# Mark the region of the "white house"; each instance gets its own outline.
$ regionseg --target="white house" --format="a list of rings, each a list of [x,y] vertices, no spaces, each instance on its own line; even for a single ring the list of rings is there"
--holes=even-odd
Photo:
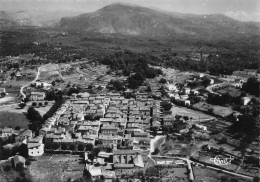
[[[214,79],[210,79],[210,83],[211,85],[214,84]]]
[[[37,101],[37,100],[39,101],[42,100],[40,101],[44,100],[45,96],[45,93],[43,92],[31,92],[30,99],[32,101]]]
[[[252,100],[248,97],[242,97],[240,100],[240,101],[242,105],[246,105]]]
[[[183,88],[183,93],[186,94],[190,94],[191,89],[186,87],[187,88]]]
[[[13,129],[11,128],[5,128],[0,130],[0,135],[1,133],[0,137],[8,137],[12,135],[13,133]]]
[[[199,129],[204,130],[202,131],[207,131],[207,127],[202,125],[196,124],[195,126]]]
[[[39,156],[43,155],[44,151],[44,144],[42,142],[42,137],[35,137],[37,138],[30,139],[27,143],[28,151],[28,155],[31,156]]]
[[[173,84],[170,84],[166,85],[166,88],[170,91],[176,91],[177,89],[177,87]]]
[[[195,96],[199,95],[199,92],[196,90],[191,90],[191,94]]]

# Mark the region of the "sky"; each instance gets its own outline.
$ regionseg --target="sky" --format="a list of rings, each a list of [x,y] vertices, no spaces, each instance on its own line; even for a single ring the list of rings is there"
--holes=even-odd
[[[260,22],[260,0],[0,0],[0,10],[29,9],[38,9],[59,10],[63,10],[78,11],[83,13],[92,12],[101,8],[107,5],[118,2],[125,3],[129,3],[151,8],[155,9],[159,9],[171,12],[189,13],[196,14],[223,14],[242,21],[256,21]]]

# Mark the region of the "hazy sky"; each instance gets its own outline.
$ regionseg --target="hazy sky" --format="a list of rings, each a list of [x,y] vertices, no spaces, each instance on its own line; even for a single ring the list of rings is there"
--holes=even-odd
[[[104,6],[117,2],[131,3],[147,7],[155,8],[173,12],[189,13],[202,14],[206,14],[219,13],[227,15],[236,19],[248,21],[260,21],[260,0],[130,0],[67,0],[0,0],[0,10],[21,9],[38,9],[61,10],[70,10],[84,12],[91,12],[96,10]]]

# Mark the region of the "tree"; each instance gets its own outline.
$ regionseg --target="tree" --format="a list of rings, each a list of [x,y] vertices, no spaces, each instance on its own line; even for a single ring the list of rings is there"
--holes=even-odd
[[[220,147],[219,150],[220,153],[224,152],[225,149],[222,147]]]
[[[39,112],[34,109],[33,107],[29,107],[27,111],[27,118],[32,122],[37,120],[38,121],[42,121],[43,120],[42,117]]]
[[[157,155],[160,151],[157,146],[154,151],[155,152],[150,153],[153,155]]]
[[[76,146],[75,143],[71,143],[69,146],[69,149],[73,151],[76,150]]]
[[[92,161],[94,160],[95,156],[92,152],[89,152],[88,155],[88,159]]]
[[[20,162],[16,164],[16,170],[18,171],[22,171],[24,168],[24,164],[21,162]]]
[[[161,105],[165,111],[170,111],[172,107],[172,104],[169,102],[165,102],[165,101],[161,103]]]
[[[219,141],[219,143],[224,144],[228,143],[227,142],[227,138],[225,137],[224,137]]]
[[[26,105],[26,103],[22,102],[17,105],[21,108],[24,108]]]
[[[238,179],[233,178],[229,181],[232,182],[239,182]]]
[[[12,168],[10,165],[5,165],[7,166],[3,166],[5,167],[3,168],[5,172],[9,172]]]
[[[98,155],[100,151],[100,149],[99,148],[95,148],[91,151],[94,153],[95,157],[98,157]]]
[[[94,181],[92,180],[92,176],[88,170],[86,169],[84,169],[83,173],[83,177],[85,181],[90,182]]]
[[[212,114],[214,110],[213,108],[209,108],[208,111],[208,112]]]
[[[19,154],[25,158],[29,157],[28,156],[28,150],[27,145],[23,143],[23,144],[20,145],[19,150]]]
[[[92,143],[87,143],[86,146],[86,151],[90,151],[93,150],[94,147]]]
[[[228,180],[227,176],[221,176],[221,180],[220,178],[221,182],[227,182]]]
[[[260,181],[260,177],[259,176],[255,176],[254,178],[253,176],[253,182],[259,182]]]
[[[124,86],[122,82],[118,80],[111,80],[109,84],[113,85],[113,89],[117,91],[124,91],[125,90]]]
[[[244,84],[242,90],[243,90],[258,97],[259,97],[260,89],[259,91],[260,87],[260,82],[256,79],[258,78],[252,77],[250,78],[248,78],[247,82]]]
[[[183,116],[183,119],[186,121],[190,120],[189,119],[189,117],[187,116]]]
[[[79,143],[78,146],[78,151],[84,151],[85,149],[85,145],[83,143]]]
[[[30,169],[31,161],[27,159],[25,162],[25,166],[26,165],[28,169]]]
[[[61,150],[67,150],[68,149],[68,145],[65,143],[61,143]]]
[[[161,78],[159,82],[159,83],[166,84],[167,82],[167,80],[163,78]]]
[[[45,143],[45,144],[44,148],[47,149],[52,149],[52,143],[49,142]]]
[[[1,148],[0,151],[0,160],[4,160],[5,158],[5,154],[3,150]]]
[[[114,182],[120,182],[119,178],[117,178],[119,177],[115,178],[111,181]]]
[[[53,150],[55,150],[59,149],[60,146],[59,143],[53,142],[51,145]]]
[[[112,152],[112,148],[108,147],[106,150],[107,153],[111,153]]]

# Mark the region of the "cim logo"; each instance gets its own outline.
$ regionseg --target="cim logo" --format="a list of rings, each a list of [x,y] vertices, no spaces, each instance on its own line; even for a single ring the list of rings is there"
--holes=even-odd
[[[233,160],[235,159],[230,156],[229,158],[224,158],[220,156],[216,156],[215,158],[210,158],[210,161],[212,161],[217,165],[230,165],[232,160]]]

